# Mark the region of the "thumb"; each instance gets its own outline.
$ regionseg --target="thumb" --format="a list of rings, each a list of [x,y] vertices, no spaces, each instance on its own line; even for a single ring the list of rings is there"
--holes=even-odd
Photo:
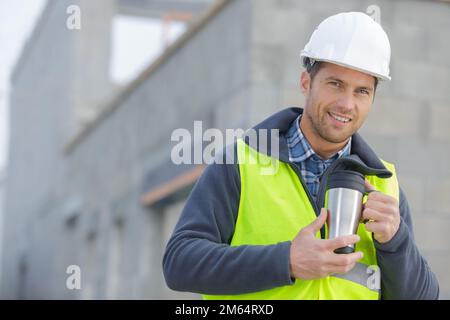
[[[365,185],[366,189],[370,190],[371,191],[376,191],[375,187],[366,179],[365,180]]]
[[[327,219],[328,213],[326,208],[322,208],[320,214],[311,224],[307,226],[308,230],[315,234],[317,232],[322,228],[325,223]]]

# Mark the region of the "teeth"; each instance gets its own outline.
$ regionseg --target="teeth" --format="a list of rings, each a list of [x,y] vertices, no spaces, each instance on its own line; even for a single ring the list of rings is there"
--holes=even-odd
[[[350,119],[349,119],[335,115],[331,113],[329,114],[335,119],[341,122],[342,122],[346,123],[350,121]]]

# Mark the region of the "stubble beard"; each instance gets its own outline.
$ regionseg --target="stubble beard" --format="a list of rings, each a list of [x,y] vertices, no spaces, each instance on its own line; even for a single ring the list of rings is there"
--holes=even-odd
[[[314,109],[319,111],[319,107],[314,105],[314,101],[308,98],[307,102],[307,106],[308,106],[305,110],[305,114],[308,118],[310,123],[311,123],[314,134],[318,136],[322,139],[328,142],[333,143],[343,143],[349,139],[355,132],[351,130],[348,134],[348,130],[337,135],[330,132],[329,127],[327,123],[328,111],[324,111],[321,115],[318,111],[314,115]],[[354,121],[355,119],[351,120]]]

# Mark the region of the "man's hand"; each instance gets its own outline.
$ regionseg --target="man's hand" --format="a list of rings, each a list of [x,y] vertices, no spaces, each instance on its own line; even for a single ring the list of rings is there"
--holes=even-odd
[[[321,228],[327,220],[327,210],[323,208],[316,220],[306,227],[300,230],[296,237],[293,239],[290,250],[290,262],[291,276],[295,278],[305,279],[317,279],[325,277],[333,273],[346,273],[352,269],[355,265],[363,256],[363,252],[357,252],[349,254],[335,254],[334,250],[357,242],[360,240],[358,235],[354,235],[344,236],[329,240],[319,239],[314,236]]]
[[[381,243],[385,243],[391,240],[399,229],[400,221],[399,203],[396,199],[380,192],[370,192],[366,202],[364,205],[362,213],[362,219],[369,220],[365,225],[366,231],[373,232],[375,240]],[[369,190],[375,190],[366,178],[365,185]]]

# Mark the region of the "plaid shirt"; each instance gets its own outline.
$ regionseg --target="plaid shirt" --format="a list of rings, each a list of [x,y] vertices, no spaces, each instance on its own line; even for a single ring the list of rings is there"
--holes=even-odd
[[[289,153],[289,160],[295,164],[300,169],[302,177],[314,200],[317,201],[317,197],[319,186],[319,180],[321,176],[331,163],[342,156],[346,156],[350,154],[351,142],[351,138],[345,147],[328,159],[324,160],[318,155],[314,151],[304,135],[302,133],[299,125],[301,117],[300,114],[291,125],[286,135]]]

